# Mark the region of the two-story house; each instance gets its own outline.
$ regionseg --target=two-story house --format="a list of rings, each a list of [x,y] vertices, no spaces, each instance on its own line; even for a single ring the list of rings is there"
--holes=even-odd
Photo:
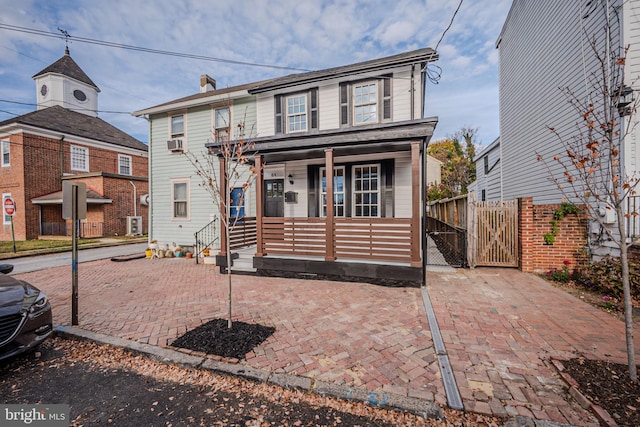
[[[181,241],[187,237],[178,230],[196,231],[215,215],[216,207],[202,195],[188,162],[172,153],[178,140],[182,150],[206,150],[217,147],[216,136],[219,125],[245,123],[245,129],[256,129],[251,136],[258,176],[245,207],[247,216],[255,216],[256,231],[255,248],[251,249],[252,264],[258,274],[321,276],[372,280],[421,282],[423,274],[423,209],[426,181],[426,148],[438,119],[423,117],[427,64],[438,59],[434,50],[426,48],[384,58],[318,71],[296,74],[223,90],[207,90],[208,77],[203,77],[201,93],[134,113],[148,116],[151,124],[151,190],[152,194],[151,235],[159,241]]]
[[[621,83],[612,83],[611,72],[615,59],[625,55],[625,82],[637,95],[640,72],[640,25],[636,17],[640,11],[640,1],[607,0],[603,1],[570,0],[561,2],[550,0],[534,1],[514,0],[496,45],[499,53],[500,127],[500,185],[487,192],[487,199],[494,200],[502,198],[509,200],[521,197],[532,197],[535,205],[558,204],[567,196],[549,179],[551,174],[561,177],[564,171],[560,164],[552,162],[548,169],[545,163],[537,160],[539,156],[550,159],[565,152],[555,133],[562,135],[566,141],[585,136],[580,134],[584,111],[579,111],[568,101],[577,100],[601,108],[603,97],[596,85],[618,85],[607,89],[613,95]],[[637,176],[640,171],[640,153],[637,148],[640,131],[636,117],[631,116],[631,126],[620,131],[623,136],[630,130],[620,145],[626,177]],[[637,197],[631,197],[628,206],[630,217],[626,219],[630,238],[640,237],[638,221],[633,214],[639,205]],[[610,245],[601,225],[594,222],[589,229],[592,251],[597,247]],[[615,232],[617,220],[602,200],[600,204],[604,225]],[[609,72],[608,82],[603,84],[602,66]],[[616,115],[615,120],[625,126],[628,118]],[[598,61],[592,47],[593,42],[604,61]],[[478,163],[479,176],[483,165]]]
[[[0,240],[12,240],[12,221],[16,240],[26,240],[48,235],[70,235],[72,225],[62,217],[63,181],[82,182],[86,184],[87,217],[81,221],[79,232],[84,238],[108,235],[141,234],[146,230],[147,203],[145,197],[148,193],[148,158],[146,145],[98,117],[98,88],[71,57],[67,48],[64,56],[33,76],[37,93],[37,110],[11,119],[0,122],[0,190],[3,200],[10,197],[16,201],[16,211],[12,218],[3,212],[3,225],[0,229]]]

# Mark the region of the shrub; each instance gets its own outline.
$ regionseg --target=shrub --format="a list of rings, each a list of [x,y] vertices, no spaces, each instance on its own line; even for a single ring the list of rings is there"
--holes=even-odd
[[[586,268],[578,272],[572,280],[578,285],[590,290],[596,291],[608,296],[619,298],[623,298],[623,293],[621,275],[621,266],[619,258],[607,257],[602,260],[593,263]],[[633,299],[640,297],[640,263],[629,260],[630,273],[631,293]]]

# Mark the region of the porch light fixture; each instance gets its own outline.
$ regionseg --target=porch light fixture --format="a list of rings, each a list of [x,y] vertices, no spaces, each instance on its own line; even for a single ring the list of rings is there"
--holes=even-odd
[[[634,94],[633,89],[627,86],[621,86],[616,90],[612,96],[614,104],[615,104],[621,117],[630,115],[632,112],[629,106],[631,104],[634,102]]]
[[[289,182],[292,186],[294,183],[294,178],[292,174],[289,174],[288,177]]]

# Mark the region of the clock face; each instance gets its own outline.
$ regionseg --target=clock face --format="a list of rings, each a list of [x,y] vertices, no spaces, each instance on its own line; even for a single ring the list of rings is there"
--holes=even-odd
[[[46,84],[41,86],[41,90],[40,91],[42,96],[45,98],[48,92],[48,88]]]

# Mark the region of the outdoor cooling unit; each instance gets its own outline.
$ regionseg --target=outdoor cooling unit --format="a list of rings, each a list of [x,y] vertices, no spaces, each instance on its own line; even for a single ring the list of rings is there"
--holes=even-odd
[[[128,216],[127,219],[127,235],[141,235],[142,233],[142,217],[140,216]]]
[[[181,139],[170,139],[172,140],[167,140],[167,149],[172,152],[182,152],[183,150],[183,140]]]

